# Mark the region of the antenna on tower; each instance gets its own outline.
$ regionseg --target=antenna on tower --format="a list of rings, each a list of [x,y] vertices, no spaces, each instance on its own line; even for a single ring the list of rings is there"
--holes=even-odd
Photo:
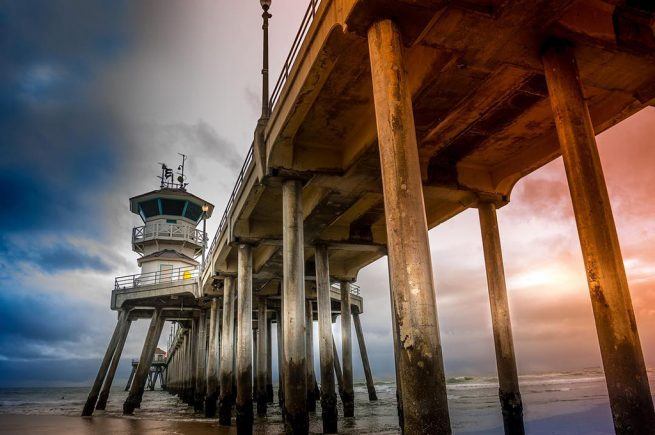
[[[161,167],[161,175],[162,176],[156,177],[160,179],[160,188],[162,188],[169,187],[173,182],[173,170],[167,167],[167,165],[163,163],[160,162],[158,163]]]
[[[178,175],[177,180],[179,184],[179,188],[182,190],[185,190],[188,183],[185,182],[186,178],[184,174],[185,162],[187,157],[185,154],[179,153],[178,153],[182,158],[182,164],[178,166]]]

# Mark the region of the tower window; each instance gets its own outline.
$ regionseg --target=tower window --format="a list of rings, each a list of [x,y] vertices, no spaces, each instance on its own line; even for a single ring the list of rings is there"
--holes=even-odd
[[[191,220],[196,221],[200,219],[202,212],[202,207],[192,202],[188,202],[188,207],[187,205],[186,212],[185,217],[186,217]]]
[[[166,199],[162,199],[162,210],[164,215],[181,216],[184,208],[185,201],[180,200]]]
[[[157,199],[153,199],[140,203],[141,212],[145,218],[149,218],[155,216],[159,214]]]

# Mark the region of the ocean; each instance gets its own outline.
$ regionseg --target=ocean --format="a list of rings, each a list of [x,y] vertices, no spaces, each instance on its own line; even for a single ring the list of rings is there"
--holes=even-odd
[[[602,371],[598,369],[586,369],[577,371],[526,375],[520,377],[527,433],[532,434],[614,434],[606,388]],[[502,434],[502,419],[497,394],[497,379],[493,377],[454,377],[447,380],[449,405],[453,432],[465,434]],[[88,392],[88,388],[0,388],[0,414],[79,416]],[[361,382],[355,384],[355,418],[349,419],[340,418],[339,427],[340,433],[398,433],[398,425],[395,396],[395,385],[393,381],[377,381],[376,385],[379,401],[369,402],[365,384]],[[141,408],[133,419],[164,421],[207,422],[175,397],[161,390],[145,392]],[[270,404],[268,417],[256,420],[256,432],[279,433],[283,427],[279,407]],[[123,384],[119,383],[112,391],[106,412],[98,411],[96,416],[121,417],[122,403],[127,393],[123,391]],[[318,412],[310,417],[311,432],[321,433],[320,406]],[[655,391],[655,370],[651,369],[649,373],[651,391]]]

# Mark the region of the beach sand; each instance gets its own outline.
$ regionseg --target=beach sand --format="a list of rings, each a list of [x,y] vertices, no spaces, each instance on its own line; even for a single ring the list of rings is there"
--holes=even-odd
[[[236,433],[236,429],[220,428],[217,423],[203,422],[173,421],[160,421],[129,418],[99,417],[84,418],[80,417],[48,415],[0,415],[0,434],[64,434],[71,435],[114,434],[118,435],[137,434],[186,434],[190,435],[213,434],[225,434]]]

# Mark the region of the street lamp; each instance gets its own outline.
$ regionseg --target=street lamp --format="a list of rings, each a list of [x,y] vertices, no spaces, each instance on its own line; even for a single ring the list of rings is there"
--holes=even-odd
[[[206,225],[207,213],[209,209],[209,205],[207,204],[203,204],[202,208],[203,230],[202,239],[203,237],[202,250],[201,276],[204,271],[205,263],[205,257],[207,240],[206,231]]]
[[[268,11],[273,0],[260,0],[260,4],[263,10],[262,16],[263,20],[263,49],[262,88],[262,118],[266,119],[270,116],[269,93],[268,49],[268,20],[273,17]]]

